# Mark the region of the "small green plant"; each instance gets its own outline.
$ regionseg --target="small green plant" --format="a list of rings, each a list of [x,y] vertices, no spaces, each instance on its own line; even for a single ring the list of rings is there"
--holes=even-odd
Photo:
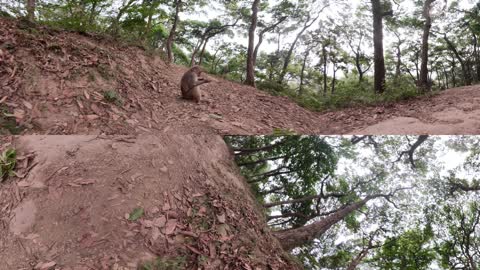
[[[116,91],[112,90],[108,90],[103,93],[104,99],[108,102],[113,103],[119,106],[121,106],[123,103],[123,101],[119,94]]]
[[[144,263],[140,266],[138,270],[176,270],[185,269],[186,258],[183,256],[179,256],[175,258],[157,258],[155,261],[151,262]]]
[[[16,163],[16,150],[14,149],[7,149],[1,154],[0,159],[0,182],[3,182],[7,177],[15,175],[14,170]]]
[[[128,220],[132,221],[136,221],[137,220],[144,215],[144,209],[139,207],[140,208],[135,208],[130,214]]]
[[[19,126],[18,126],[15,118],[9,110],[5,105],[0,105],[0,135],[11,135],[9,134],[15,135],[20,134],[24,128],[25,127]]]

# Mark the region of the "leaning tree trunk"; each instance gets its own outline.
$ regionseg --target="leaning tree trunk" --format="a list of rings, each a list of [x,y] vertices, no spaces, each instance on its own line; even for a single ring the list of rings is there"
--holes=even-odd
[[[166,43],[166,48],[168,60],[168,64],[173,63],[174,59],[173,50],[173,44],[176,34],[176,30],[178,25],[179,19],[179,14],[181,9],[182,1],[180,0],[176,0],[175,3],[175,15],[171,30],[170,31],[169,36]]]
[[[252,7],[252,11],[251,22],[249,30],[249,40],[247,56],[246,78],[244,83],[251,86],[255,87],[255,61],[254,57],[255,43],[255,33],[258,21],[258,12],[260,0],[254,0]]]
[[[309,56],[310,48],[307,48],[306,52],[305,52],[303,61],[302,66],[301,72],[300,83],[298,95],[301,96],[303,96],[303,90],[305,74],[306,64]]]
[[[376,93],[385,93],[385,78],[386,74],[385,65],[383,45],[383,17],[390,15],[392,15],[392,11],[386,12],[383,11],[382,4],[380,0],[371,0],[372,5],[373,17],[374,41],[374,88]]]
[[[336,212],[321,219],[311,224],[297,228],[274,232],[274,236],[278,239],[280,243],[285,250],[290,251],[295,248],[300,247],[311,242],[322,235],[331,227],[343,219],[350,214],[364,206],[367,202],[380,196],[376,196],[369,196],[362,200],[352,204],[346,206],[342,208]]]
[[[275,29],[279,25],[287,19],[287,17],[285,16],[281,18],[276,22],[268,27],[264,28],[258,35],[258,41],[256,47],[255,45],[253,60],[254,66],[256,66],[256,62],[259,50],[263,42],[264,36],[266,33],[271,31]]]
[[[207,44],[210,38],[207,38],[205,41],[199,56],[199,61],[198,65],[201,66],[203,63],[204,56],[206,49]]]
[[[297,43],[303,35],[305,31],[309,28],[317,21],[320,16],[320,13],[324,10],[322,9],[318,14],[316,18],[311,19],[309,15],[301,31],[299,32],[294,40],[291,45],[285,57],[285,59],[282,70],[279,76],[278,80],[278,84],[282,84],[285,77],[287,73],[288,67],[290,63],[293,52]]]
[[[420,89],[424,92],[430,89],[430,85],[428,81],[428,62],[429,44],[429,40],[430,30],[432,26],[432,21],[430,12],[431,10],[432,3],[437,0],[425,0],[423,11],[423,15],[425,19],[425,22],[423,30],[423,34],[421,54],[421,64],[420,77],[418,85]]]
[[[35,14],[36,0],[27,0],[27,6],[26,4],[27,12],[27,17],[28,21],[33,22],[35,21]]]
[[[470,71],[467,65],[454,45],[447,36],[448,35],[444,34],[444,39],[446,42],[451,51],[453,52],[456,58],[460,63],[462,71],[464,77],[464,81],[465,85],[470,85],[472,84],[472,80]]]

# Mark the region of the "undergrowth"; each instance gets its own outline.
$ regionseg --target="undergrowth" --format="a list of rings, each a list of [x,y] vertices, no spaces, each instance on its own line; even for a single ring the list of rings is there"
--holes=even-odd
[[[345,108],[355,106],[369,106],[396,102],[409,99],[423,95],[425,95],[418,91],[415,85],[408,80],[387,81],[386,90],[384,94],[375,94],[373,87],[373,83],[371,78],[367,78],[362,82],[358,82],[358,78],[348,78],[343,80],[338,81],[336,87],[335,92],[331,94],[331,88],[325,95],[317,90],[305,89],[303,95],[299,96],[297,90],[293,90],[277,83],[267,82],[261,82],[257,84],[258,88],[273,95],[280,96],[285,96],[292,99],[301,106],[310,110],[316,111],[320,111]],[[427,94],[435,93],[434,91]]]
[[[2,182],[6,180],[8,176],[14,176],[14,170],[16,163],[16,150],[14,149],[7,149],[3,151],[3,152],[0,156],[0,182]]]
[[[23,127],[17,125],[16,118],[13,116],[11,111],[4,105],[0,105],[0,135],[17,135],[21,133],[23,129]]]
[[[169,259],[167,258],[159,258],[154,261],[150,262],[144,263],[137,269],[140,270],[174,270],[183,269],[185,268],[186,258],[182,256],[177,256],[179,257]]]
[[[112,90],[107,90],[109,91],[104,91],[103,95],[104,99],[108,102],[113,103],[119,106],[123,105],[123,101],[121,97],[116,91]]]

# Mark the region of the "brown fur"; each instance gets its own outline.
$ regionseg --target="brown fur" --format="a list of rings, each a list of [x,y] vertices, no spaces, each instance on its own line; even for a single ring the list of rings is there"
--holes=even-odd
[[[182,98],[190,100],[195,100],[198,104],[201,99],[200,89],[200,85],[210,82],[205,79],[200,77],[203,72],[199,66],[194,66],[188,70],[183,76],[181,80],[181,86]]]

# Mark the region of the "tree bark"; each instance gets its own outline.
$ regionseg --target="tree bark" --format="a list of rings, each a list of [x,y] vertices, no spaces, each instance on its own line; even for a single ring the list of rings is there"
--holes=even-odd
[[[244,83],[251,86],[255,87],[255,60],[254,56],[255,44],[255,33],[258,22],[258,12],[260,0],[254,0],[252,6],[252,13],[250,26],[249,31],[249,40],[247,56],[246,78]]]
[[[327,56],[326,45],[324,44],[322,45],[323,63],[323,93],[324,91],[323,95],[326,96],[327,94],[328,81],[326,80],[328,79],[327,74]]]
[[[300,247],[311,242],[325,233],[327,230],[338,222],[342,220],[347,216],[352,213],[364,206],[368,201],[384,196],[382,195],[372,195],[374,196],[369,196],[364,199],[346,206],[340,209],[334,213],[320,219],[320,220],[308,225],[293,229],[285,230],[274,232],[274,235],[279,241],[282,246],[286,251],[290,251],[297,247]]]
[[[333,69],[333,76],[332,80],[331,93],[333,95],[335,91],[336,81],[336,74],[338,70],[337,65],[335,62]]]
[[[470,73],[468,68],[464,60],[461,56],[460,54],[453,43],[450,40],[447,36],[448,35],[444,34],[444,39],[446,42],[451,51],[452,51],[457,59],[460,63],[461,67],[464,77],[464,81],[465,85],[471,85],[472,83],[472,81]]]
[[[346,270],[355,270],[362,261],[368,254],[369,253],[369,249],[367,248],[365,249],[364,249],[351,261]]]
[[[421,53],[421,62],[420,77],[418,85],[421,91],[425,92],[430,90],[431,86],[428,79],[428,68],[429,38],[430,32],[432,25],[432,21],[430,12],[432,5],[436,0],[425,0],[423,10],[423,15],[425,19],[425,22],[423,30],[422,46]]]
[[[302,66],[301,73],[300,83],[298,95],[301,96],[303,96],[303,92],[304,78],[305,75],[304,74],[306,68],[306,64],[309,54],[310,48],[307,48],[307,51],[305,52]]]
[[[383,43],[383,18],[389,15],[393,15],[393,11],[385,12],[384,13],[382,4],[380,0],[371,0],[372,5],[373,17],[374,41],[374,88],[376,93],[385,93],[385,78],[386,74],[385,65]]]
[[[36,0],[27,0],[26,9],[27,7],[27,20],[31,22],[34,22],[35,20],[35,14],[36,4]]]
[[[179,14],[181,10],[182,2],[182,0],[176,0],[175,3],[175,13],[173,22],[172,27],[170,31],[169,36],[166,43],[166,50],[168,59],[167,60],[169,64],[173,63],[174,59],[173,50],[173,43],[176,35],[176,31],[179,21]]]
[[[318,19],[323,9],[318,13],[317,17],[312,20],[311,19],[309,15],[302,29],[297,35],[294,41],[293,41],[285,58],[284,64],[278,80],[278,84],[282,84],[286,74],[295,47],[297,43],[300,38],[308,28],[310,28]]]
[[[268,208],[274,207],[276,206],[289,204],[300,203],[310,201],[316,199],[321,199],[332,198],[332,197],[336,198],[340,198],[346,195],[339,193],[333,193],[331,194],[325,195],[323,194],[307,196],[302,198],[289,200],[270,203],[268,203],[264,204],[263,207]]]
[[[256,66],[256,62],[258,54],[260,47],[263,42],[263,38],[265,34],[273,30],[279,25],[287,19],[287,17],[285,16],[283,17],[282,17],[275,23],[263,29],[258,35],[259,40],[258,41],[257,45],[255,47],[254,52],[253,63],[254,61],[254,66]]]
[[[442,62],[442,67],[445,79],[446,89],[449,89],[449,82],[448,73],[444,65],[443,64]]]
[[[205,41],[199,56],[199,64],[197,65],[201,66],[203,62],[204,54],[206,50],[206,46],[208,42],[210,39],[211,38],[207,38]]]

